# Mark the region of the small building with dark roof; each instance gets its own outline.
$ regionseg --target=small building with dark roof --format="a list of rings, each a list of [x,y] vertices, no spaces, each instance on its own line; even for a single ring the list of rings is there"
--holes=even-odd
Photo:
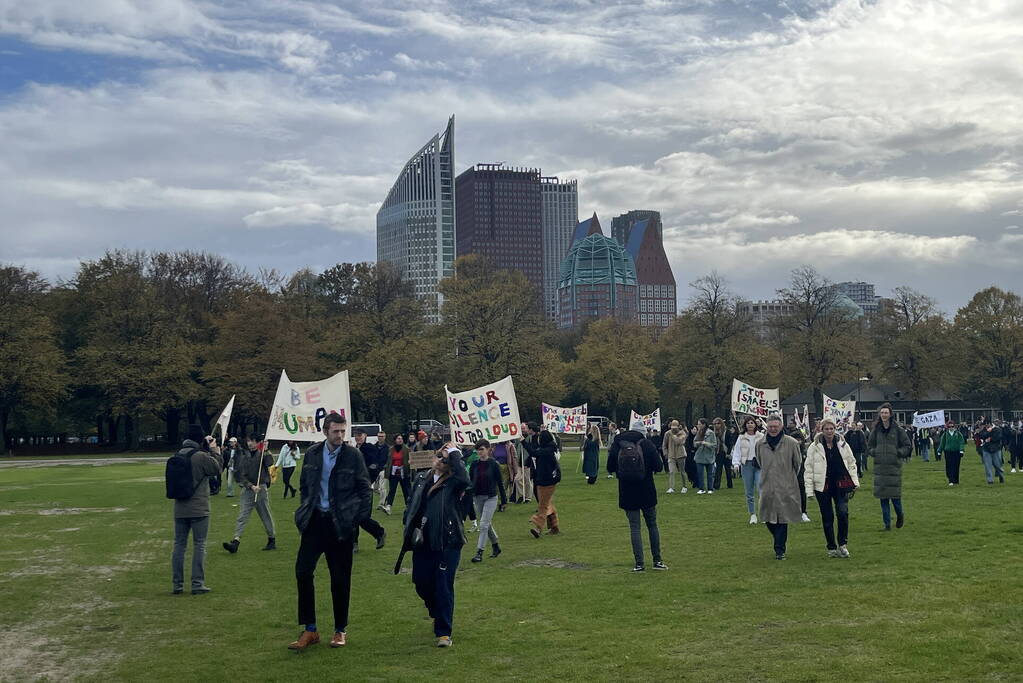
[[[886,402],[891,404],[895,419],[902,424],[911,424],[913,412],[923,413],[944,410],[946,418],[958,423],[973,423],[982,416],[997,417],[1000,412],[990,407],[985,407],[939,390],[930,390],[917,400],[895,385],[885,384],[849,382],[822,386],[822,393],[838,401],[856,401],[856,419],[867,425],[876,419],[878,409]],[[813,389],[805,389],[782,400],[781,408],[788,422],[797,410],[801,414],[805,405],[812,419],[821,417],[815,407]]]

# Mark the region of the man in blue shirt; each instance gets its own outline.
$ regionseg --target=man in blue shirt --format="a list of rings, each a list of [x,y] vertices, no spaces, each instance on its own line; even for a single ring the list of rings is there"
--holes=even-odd
[[[307,449],[300,480],[300,504],[294,517],[301,536],[301,541],[296,562],[296,576],[298,592],[298,621],[305,628],[297,640],[289,644],[289,649],[300,651],[320,641],[315,612],[314,572],[320,556],[325,554],[330,572],[334,622],[334,634],[330,644],[332,648],[346,645],[354,541],[359,524],[369,518],[372,504],[371,482],[360,451],[344,442],[347,426],[346,417],[332,412],[324,420],[322,428],[326,440]]]

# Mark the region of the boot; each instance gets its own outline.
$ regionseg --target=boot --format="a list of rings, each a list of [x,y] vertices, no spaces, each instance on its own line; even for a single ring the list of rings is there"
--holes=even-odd
[[[239,547],[240,540],[236,538],[229,542],[225,542],[222,544],[225,550],[232,554],[236,553]]]
[[[489,556],[492,558],[497,558],[501,553],[500,547],[498,543],[492,543],[492,554]]]
[[[480,549],[478,549],[473,557],[471,561],[474,563],[482,562],[483,558],[483,551]]]
[[[274,537],[268,537],[267,545],[262,550],[276,550],[276,545]]]

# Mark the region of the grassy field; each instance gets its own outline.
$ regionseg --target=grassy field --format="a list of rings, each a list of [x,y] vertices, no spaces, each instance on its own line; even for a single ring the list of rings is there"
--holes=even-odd
[[[456,587],[455,648],[439,651],[408,575],[391,575],[399,543],[400,493],[392,517],[382,517],[389,534],[388,548],[375,552],[367,535],[356,561],[348,648],[334,651],[322,644],[299,656],[284,648],[298,633],[293,568],[298,539],[291,517],[297,502],[280,500],[281,485],[271,488],[280,550],[262,553],[263,529],[254,514],[236,556],[219,547],[232,531],[237,498],[215,497],[206,574],[213,592],[206,596],[170,595],[171,503],[163,497],[162,465],[142,463],[0,470],[0,680],[384,680],[588,679],[593,680],[1023,680],[1023,591],[1019,579],[1023,557],[1023,474],[1008,474],[1006,485],[986,486],[979,458],[971,452],[964,461],[962,487],[947,488],[941,463],[913,461],[904,471],[906,528],[884,533],[868,475],[851,506],[850,560],[826,559],[816,504],[809,504],[813,522],[790,528],[788,561],[776,562],[766,528],[748,526],[741,485],[712,496],[660,495],[659,516],[664,557],[671,570],[633,575],[627,523],[617,504],[617,482],[603,478],[591,487],[574,471],[579,455],[569,451],[562,460],[566,475],[556,497],[564,535],[533,540],[527,532],[530,505],[512,506],[494,518],[505,551],[499,559],[470,564],[471,548],[464,550]],[[317,585],[322,625],[330,628],[327,569],[322,562]]]

